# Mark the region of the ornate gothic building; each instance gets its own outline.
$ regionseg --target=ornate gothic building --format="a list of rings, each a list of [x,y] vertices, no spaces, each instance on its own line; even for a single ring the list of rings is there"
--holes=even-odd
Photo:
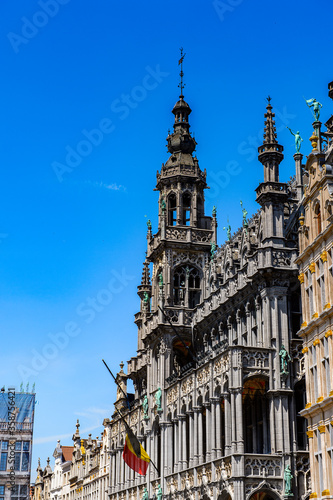
[[[105,428],[102,441],[81,440],[77,426],[70,461],[59,444],[54,452],[55,468],[38,469],[34,500],[156,500],[260,500],[333,498],[333,380],[332,376],[333,258],[333,116],[326,122],[327,132],[321,132],[318,102],[311,142],[313,148],[304,165],[299,151],[300,137],[296,137],[295,176],[288,183],[280,181],[279,167],[283,157],[283,147],[278,143],[272,106],[268,98],[263,142],[258,151],[264,176],[256,191],[259,210],[250,220],[243,209],[243,225],[233,236],[228,226],[226,243],[218,247],[216,208],[210,217],[205,212],[206,171],[201,169],[194,153],[196,143],[190,132],[189,118],[191,111],[182,92],[173,109],[174,125],[167,138],[169,158],[157,174],[158,208],[158,228],[154,234],[148,220],[147,251],[138,292],[141,308],[134,318],[138,329],[138,353],[128,361],[127,375],[122,367],[117,375],[118,390],[114,416],[102,422]],[[122,458],[126,431],[124,418],[152,460],[146,475],[141,476],[128,467]],[[127,394],[127,379],[132,379],[136,394]],[[329,86],[329,95],[333,98],[333,81]]]
[[[117,379],[125,389],[127,376],[134,382],[135,394],[129,410],[124,394],[118,390],[116,408],[123,414],[156,466],[149,466],[146,477],[139,477],[122,460],[125,430],[117,412],[107,425],[110,429],[110,500],[131,500],[155,496],[173,499],[254,499],[309,498],[310,490],[309,462],[305,419],[298,415],[305,406],[304,357],[301,340],[297,335],[301,321],[300,288],[296,260],[298,252],[298,222],[302,192],[302,174],[300,162],[296,163],[296,178],[286,183],[280,181],[279,166],[283,158],[283,147],[278,143],[272,107],[269,99],[266,110],[264,139],[258,157],[263,166],[264,181],[255,189],[260,210],[248,221],[243,210],[243,226],[232,236],[228,227],[228,241],[218,248],[216,209],[209,217],[205,212],[206,171],[201,169],[194,153],[196,143],[190,132],[189,117],[191,110],[181,94],[172,111],[174,118],[173,132],[167,136],[169,158],[157,174],[159,224],[155,235],[148,220],[147,255],[139,288],[140,310],[134,318],[138,328],[138,353],[128,361],[128,373],[120,372]]]

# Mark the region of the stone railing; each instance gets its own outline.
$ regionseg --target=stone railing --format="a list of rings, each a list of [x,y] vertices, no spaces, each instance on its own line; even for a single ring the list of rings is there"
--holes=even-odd
[[[250,477],[265,477],[263,478],[275,477],[282,478],[283,474],[282,465],[282,461],[281,457],[272,458],[272,455],[254,455],[245,455],[245,476]]]
[[[18,431],[29,431],[31,432],[33,428],[33,424],[29,422],[16,422],[15,425],[15,430]],[[0,430],[3,431],[8,431],[9,429],[9,423],[7,422],[0,422]],[[13,424],[11,424],[11,429],[13,426]]]

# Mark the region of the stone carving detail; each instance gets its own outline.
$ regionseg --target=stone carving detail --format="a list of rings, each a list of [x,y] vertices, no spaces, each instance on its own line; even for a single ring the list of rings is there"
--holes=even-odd
[[[139,420],[139,415],[138,411],[136,411],[132,413],[131,418],[131,425],[133,425],[133,426],[137,424]]]
[[[187,325],[191,325],[193,316],[193,312],[185,310],[184,313],[184,324]]]
[[[266,459],[250,458],[246,458],[245,463],[245,476],[259,476],[268,477],[266,476],[280,477],[282,473],[282,465],[280,459]]]
[[[178,397],[179,393],[178,386],[175,386],[168,391],[167,396],[167,403],[170,404],[176,401]]]
[[[189,262],[195,265],[196,265],[202,269],[204,265],[203,258],[201,255],[192,254],[188,252],[173,252],[172,257],[173,255],[173,266],[177,266],[184,263]]]
[[[216,376],[227,371],[229,368],[229,355],[226,355],[216,360],[213,367],[215,376]]]
[[[199,371],[197,377],[198,385],[201,385],[205,383],[209,380],[210,370],[209,371],[209,366],[207,366],[205,367]]]
[[[281,266],[285,266],[289,267],[291,263],[290,254],[285,251],[273,251],[272,254],[272,263],[274,267]]]
[[[269,356],[268,352],[258,351],[252,351],[246,350],[244,351],[243,352],[243,366],[245,367],[264,368],[268,368],[269,366]]]
[[[265,481],[261,481],[263,482],[257,482],[247,483],[245,486],[245,491],[247,496],[248,496],[255,490],[260,490],[263,488],[270,489],[275,492],[281,494],[282,490],[282,483],[271,481],[272,482]]]
[[[187,394],[191,392],[193,388],[193,379],[192,377],[183,381],[181,388],[181,394],[183,395]]]
[[[186,241],[187,233],[187,229],[175,228],[167,228],[166,231],[166,237],[167,239],[171,239],[179,241]]]
[[[192,241],[197,242],[202,242],[206,243],[211,242],[212,237],[213,233],[211,231],[193,230],[192,231]]]

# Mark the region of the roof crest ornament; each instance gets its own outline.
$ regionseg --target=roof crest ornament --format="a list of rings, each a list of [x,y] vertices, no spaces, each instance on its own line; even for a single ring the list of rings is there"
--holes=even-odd
[[[185,86],[185,85],[183,82],[183,75],[184,77],[183,68],[183,61],[186,54],[184,52],[183,54],[183,49],[181,46],[180,51],[181,57],[178,62],[178,66],[179,64],[181,66],[180,75],[180,82],[178,86],[179,88],[180,86],[181,93],[179,97],[181,98],[185,97],[183,95],[183,90]]]

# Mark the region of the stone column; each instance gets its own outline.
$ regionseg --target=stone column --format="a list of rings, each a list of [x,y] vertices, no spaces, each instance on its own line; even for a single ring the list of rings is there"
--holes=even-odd
[[[236,418],[236,424],[237,452],[239,453],[244,453],[244,445],[243,416],[242,393],[242,387],[235,390],[235,396]]]
[[[183,469],[187,468],[186,449],[187,445],[186,432],[186,415],[181,415],[181,419],[182,437],[182,469]]]
[[[194,432],[193,431],[194,444],[194,461],[193,465],[195,466],[199,464],[199,418],[200,408],[194,406],[193,410],[194,414],[193,415],[194,424],[193,428]]]
[[[177,470],[178,472],[182,470],[182,421],[180,416],[179,414],[177,418],[178,422],[178,433],[177,437],[178,443],[178,466]]]
[[[231,428],[231,450],[232,454],[235,454],[237,445],[236,444],[236,421],[235,400],[235,396],[233,388],[229,391],[231,392],[230,396],[231,414],[231,424],[230,422]]]
[[[211,398],[210,402],[211,402],[211,412],[210,432],[211,441],[210,445],[211,453],[211,460],[215,460],[216,458],[216,450],[217,446],[216,444],[218,440],[220,437],[220,435],[217,435],[216,428],[216,407],[218,400],[219,402],[218,398]]]
[[[173,472],[178,472],[178,459],[179,461],[178,454],[179,450],[178,449],[178,445],[177,441],[178,437],[178,422],[176,418],[174,418],[173,421],[173,438],[174,436],[173,442],[174,450],[173,465],[172,470],[173,468]]]
[[[204,462],[203,451],[203,432],[202,415],[202,411],[203,410],[199,409],[198,414],[198,464],[199,464]]]
[[[231,454],[231,439],[232,441],[231,432],[232,425],[231,422],[231,409],[230,398],[229,393],[224,393],[223,396],[224,400],[225,416],[225,449],[224,454],[227,455]]]
[[[204,405],[206,409],[206,452],[205,461],[207,462],[211,460],[211,429],[212,421],[211,406],[209,403],[205,403]]]
[[[195,466],[194,465],[195,455],[195,445],[194,440],[195,436],[194,417],[194,412],[193,410],[188,412],[189,418],[189,462],[188,466],[191,467]]]
[[[296,179],[296,183],[297,195],[298,200],[301,200],[303,196],[302,172],[302,160],[303,156],[301,153],[297,153],[293,155],[295,162]]]
[[[216,443],[215,458],[218,458],[222,456],[222,445],[221,424],[221,399],[217,397],[216,402]]]

